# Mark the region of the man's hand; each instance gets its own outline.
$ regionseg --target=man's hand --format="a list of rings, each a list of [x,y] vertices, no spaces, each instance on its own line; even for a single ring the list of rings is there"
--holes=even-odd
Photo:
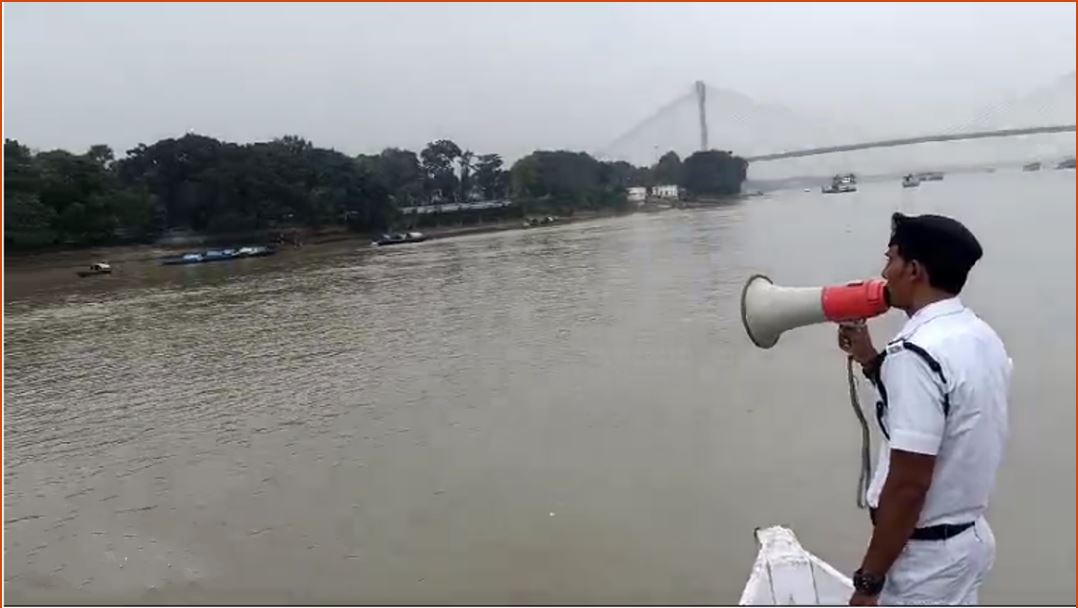
[[[838,346],[856,361],[863,366],[873,361],[878,354],[872,342],[871,336],[865,323],[844,323],[839,325],[838,334]]]
[[[871,596],[855,591],[849,601],[849,606],[878,606],[878,596]]]

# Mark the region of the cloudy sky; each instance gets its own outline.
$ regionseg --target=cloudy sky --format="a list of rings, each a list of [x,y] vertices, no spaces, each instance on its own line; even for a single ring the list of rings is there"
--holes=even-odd
[[[125,5],[4,5],[4,133],[38,149],[61,147],[79,151],[94,143],[107,143],[119,150],[191,130],[231,141],[253,141],[293,132],[354,155],[393,145],[417,148],[433,138],[448,137],[477,152],[497,151],[511,158],[536,148],[599,149],[668,101],[688,91],[695,79],[811,115],[843,120],[871,130],[887,122],[887,131],[962,120],[978,108],[1049,84],[1075,69],[1075,4],[852,5],[848,4],[474,4],[243,4]]]

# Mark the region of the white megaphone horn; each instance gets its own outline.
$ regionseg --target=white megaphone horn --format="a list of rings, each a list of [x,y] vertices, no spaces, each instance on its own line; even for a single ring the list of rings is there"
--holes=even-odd
[[[877,316],[887,311],[890,305],[885,280],[860,281],[838,286],[810,287],[778,287],[766,276],[758,274],[749,278],[743,289],[741,299],[741,315],[745,329],[753,343],[760,348],[769,348],[775,345],[783,332],[798,327],[824,322],[847,322],[861,320]]]

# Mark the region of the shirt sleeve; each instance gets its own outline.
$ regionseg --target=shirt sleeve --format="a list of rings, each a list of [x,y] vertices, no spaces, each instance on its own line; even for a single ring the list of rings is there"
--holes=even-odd
[[[939,450],[944,432],[945,418],[943,407],[944,390],[938,379],[923,359],[915,354],[903,349],[888,355],[884,363],[883,380],[888,396],[887,420],[890,437],[890,445],[892,449],[935,456]]]

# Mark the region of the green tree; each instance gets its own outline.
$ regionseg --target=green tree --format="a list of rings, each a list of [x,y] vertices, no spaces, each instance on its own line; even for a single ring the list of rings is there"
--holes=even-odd
[[[669,151],[660,158],[653,171],[654,179],[655,183],[662,185],[682,183],[682,162],[678,154],[673,151]]]
[[[426,190],[429,200],[433,201],[437,199],[453,200],[458,188],[458,179],[454,171],[454,164],[462,154],[460,147],[450,140],[443,139],[429,143],[420,154],[421,163],[425,174],[426,182]]]
[[[542,201],[572,209],[580,208],[593,209],[608,207],[619,207],[625,204],[625,186],[633,172],[633,167],[627,163],[602,163],[585,153],[564,151],[537,151],[517,161],[510,170],[513,193],[517,197]]]
[[[485,154],[478,157],[476,162],[475,177],[476,185],[482,192],[484,198],[490,200],[503,197],[507,195],[506,187],[508,183],[503,168],[503,160],[499,154]]]
[[[424,170],[414,152],[397,148],[386,148],[379,155],[361,156],[357,159],[360,164],[389,194],[396,206],[411,206],[419,204],[424,196]]]
[[[742,158],[733,155],[728,151],[709,150],[697,152],[686,158],[683,164],[683,173],[682,184],[691,194],[702,195],[732,195],[740,193],[741,185],[746,176],[748,163]]]
[[[12,194],[5,194],[4,207],[5,242],[15,247],[39,247],[55,244],[58,236],[54,228],[56,217],[55,210],[41,203],[37,195],[29,192],[16,192]]]

